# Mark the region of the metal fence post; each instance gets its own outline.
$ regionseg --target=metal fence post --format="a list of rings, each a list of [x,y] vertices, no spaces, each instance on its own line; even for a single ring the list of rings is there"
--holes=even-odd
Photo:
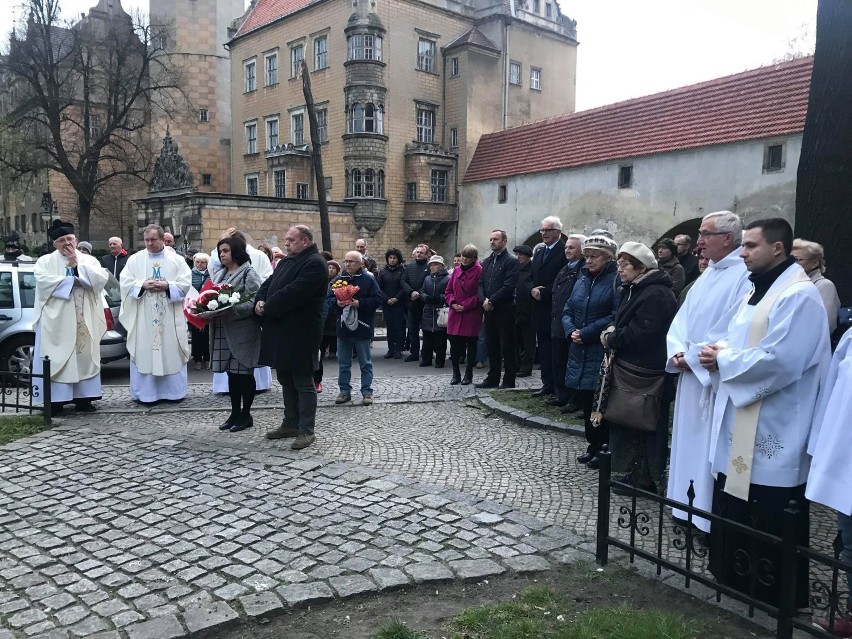
[[[608,542],[610,523],[610,501],[611,455],[606,444],[597,456],[599,463],[599,478],[598,497],[596,563],[601,566],[605,566],[608,562]]]
[[[778,608],[777,639],[792,639],[793,633],[792,619],[796,613],[795,601],[796,589],[797,557],[796,549],[797,541],[797,530],[799,526],[800,511],[795,500],[791,500],[788,507],[784,511],[781,557],[781,567]]]
[[[52,421],[51,385],[51,365],[48,355],[43,358],[42,388],[43,402],[43,418],[45,426],[50,426]]]

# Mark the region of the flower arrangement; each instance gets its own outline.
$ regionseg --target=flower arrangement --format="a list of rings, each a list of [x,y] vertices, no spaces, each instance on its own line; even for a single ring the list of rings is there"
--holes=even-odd
[[[213,311],[221,311],[252,299],[254,295],[237,291],[229,284],[224,284],[220,285],[213,285],[209,288],[201,292],[194,301],[194,309],[195,313],[203,313]]]
[[[342,279],[337,279],[331,286],[332,291],[338,301],[345,302],[350,302],[356,293],[360,290],[359,286],[350,284],[346,281]]]

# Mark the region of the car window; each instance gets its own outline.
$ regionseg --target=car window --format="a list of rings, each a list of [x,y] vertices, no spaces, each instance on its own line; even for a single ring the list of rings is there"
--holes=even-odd
[[[109,307],[121,306],[121,296],[120,285],[117,279],[111,274],[109,274],[108,280],[104,288],[104,291],[107,301]]]
[[[30,272],[18,271],[18,277],[19,291],[22,308],[33,308],[35,300],[35,290],[36,286],[34,273]]]
[[[0,308],[14,308],[13,285],[12,272],[5,271],[0,273]]]

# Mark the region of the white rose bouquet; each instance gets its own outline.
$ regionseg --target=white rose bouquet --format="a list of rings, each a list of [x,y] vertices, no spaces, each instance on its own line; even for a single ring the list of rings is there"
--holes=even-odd
[[[193,302],[193,314],[203,317],[208,317],[225,311],[229,308],[247,301],[253,298],[253,294],[237,291],[230,284],[215,285],[211,285],[203,290]]]

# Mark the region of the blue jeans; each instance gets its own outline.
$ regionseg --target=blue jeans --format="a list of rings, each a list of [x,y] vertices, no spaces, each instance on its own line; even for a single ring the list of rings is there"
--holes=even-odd
[[[852,565],[852,516],[843,514],[838,512],[838,528],[841,534],[844,548],[840,555],[840,560],[848,564]],[[847,592],[851,594],[847,599],[847,608],[852,611],[852,572],[846,572],[847,584]]]
[[[372,395],[373,368],[371,360],[370,339],[357,340],[338,337],[338,346],[337,350],[339,371],[338,382],[340,393],[346,395],[351,395],[351,372],[353,347],[356,352],[361,372],[361,396]]]

